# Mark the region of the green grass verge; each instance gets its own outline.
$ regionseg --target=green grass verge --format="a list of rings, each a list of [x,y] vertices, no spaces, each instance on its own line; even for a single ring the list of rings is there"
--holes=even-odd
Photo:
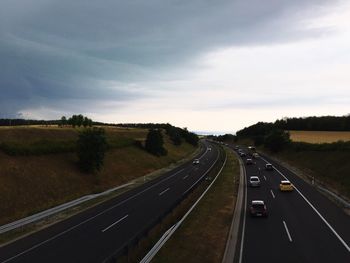
[[[202,200],[172,237],[158,253],[152,262],[159,263],[185,262],[188,263],[209,263],[221,262],[225,248],[228,234],[232,219],[238,189],[239,167],[238,161],[231,151],[225,150],[228,158],[225,167],[217,180]]]

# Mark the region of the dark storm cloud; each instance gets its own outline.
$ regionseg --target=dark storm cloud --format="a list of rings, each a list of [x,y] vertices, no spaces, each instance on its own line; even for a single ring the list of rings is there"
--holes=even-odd
[[[162,72],[179,65],[184,65],[200,54],[220,47],[236,45],[255,45],[293,41],[298,39],[318,35],[317,31],[306,31],[298,27],[298,13],[312,7],[335,2],[323,0],[265,0],[223,0],[219,1],[181,0],[168,1],[160,0],[132,0],[128,1],[102,0],[98,1],[80,0],[25,0],[3,0],[0,4],[0,87],[1,91],[0,104],[0,116],[15,114],[23,109],[56,105],[60,105],[59,101],[74,100],[79,104],[79,99],[94,101],[98,100],[121,101],[132,100],[146,95],[142,89],[136,92],[127,88],[129,84],[155,78],[161,78]],[[74,104],[74,109],[80,107]]]

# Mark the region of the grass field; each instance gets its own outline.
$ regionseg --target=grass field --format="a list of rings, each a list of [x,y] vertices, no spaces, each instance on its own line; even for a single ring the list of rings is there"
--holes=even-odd
[[[197,149],[186,143],[175,147],[165,135],[165,146],[168,151],[168,155],[163,157],[156,157],[133,145],[112,149],[107,152],[103,169],[97,174],[82,174],[77,167],[77,156],[73,153],[66,153],[50,154],[37,156],[33,155],[25,156],[11,156],[0,151],[0,225],[29,215],[87,194],[101,191],[127,182],[133,179],[147,174],[184,158]],[[45,128],[31,127],[25,128],[21,127],[12,129],[6,128],[0,128],[0,142],[13,141],[25,143],[46,140],[52,141],[73,140],[77,138],[77,130],[66,128]],[[106,128],[107,138],[114,141],[130,139],[144,140],[147,134],[147,130],[141,129],[134,129]]]
[[[325,131],[289,131],[290,135],[292,141],[300,142],[317,143],[328,143],[335,142],[341,140],[346,141],[350,141],[350,132]]]
[[[235,202],[237,194],[239,173],[239,166],[237,158],[229,151],[227,151],[228,159],[227,163],[222,173],[213,186],[181,226],[158,253],[152,262],[157,263],[170,263],[174,262],[199,263],[221,263],[229,230],[231,225]]]

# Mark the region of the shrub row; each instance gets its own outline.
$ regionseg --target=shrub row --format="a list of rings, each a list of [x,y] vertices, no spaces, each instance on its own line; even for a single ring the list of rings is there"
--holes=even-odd
[[[291,142],[290,144],[290,148],[295,151],[344,151],[350,151],[350,142],[338,141],[339,142],[329,143],[325,143],[315,144],[303,142]]]

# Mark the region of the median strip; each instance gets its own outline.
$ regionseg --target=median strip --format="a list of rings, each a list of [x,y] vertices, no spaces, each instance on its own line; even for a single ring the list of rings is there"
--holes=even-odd
[[[227,161],[222,171],[218,176],[212,187],[188,216],[181,226],[177,230],[171,238],[165,243],[163,247],[153,259],[153,263],[162,262],[188,262],[186,263],[199,262],[204,263],[221,262],[225,249],[233,214],[234,206],[236,199],[238,185],[239,171],[239,167],[238,162],[231,151],[226,151],[227,157]]]

